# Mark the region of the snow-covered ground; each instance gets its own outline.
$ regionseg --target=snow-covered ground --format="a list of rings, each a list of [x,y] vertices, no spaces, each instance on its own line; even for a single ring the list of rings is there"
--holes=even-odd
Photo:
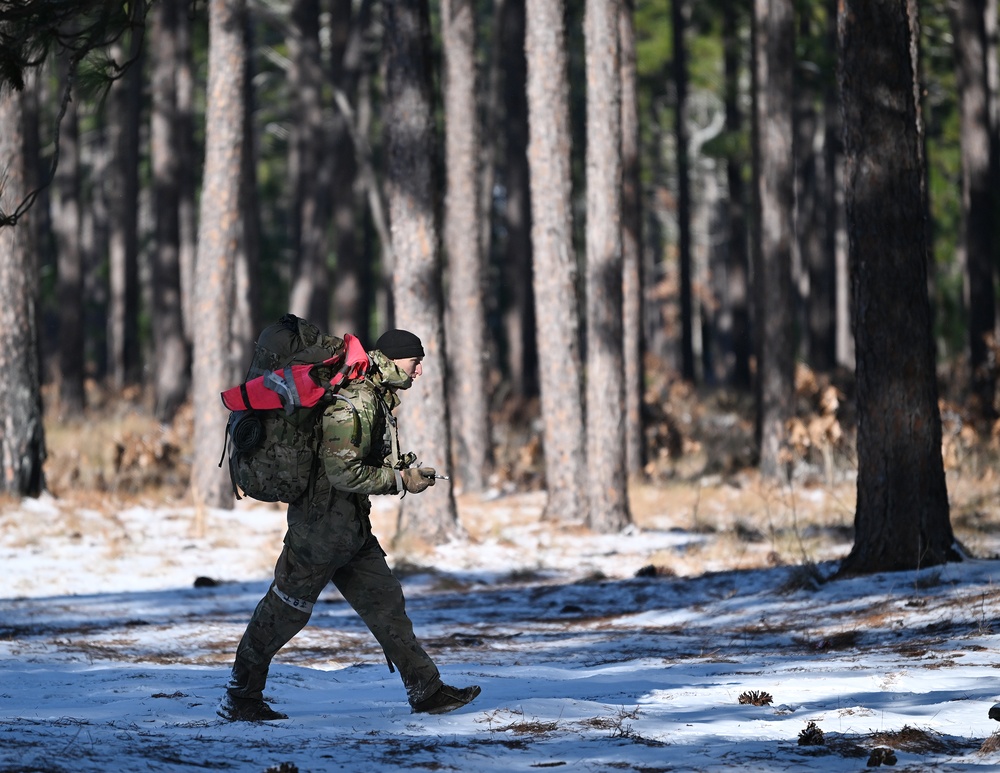
[[[0,610],[0,771],[233,771],[237,773],[412,770],[504,773],[552,768],[585,771],[862,770],[892,749],[898,770],[1000,769],[996,723],[986,713],[1000,695],[999,560],[978,560],[919,571],[818,583],[834,564],[721,570],[683,577],[646,568],[674,554],[680,559],[714,536],[693,530],[645,528],[607,537],[539,521],[541,494],[500,497],[476,509],[474,535],[415,558],[394,556],[418,634],[452,685],[481,684],[483,694],[466,709],[440,716],[411,715],[398,675],[390,673],[375,641],[332,587],[317,605],[311,624],[276,657],[266,695],[290,719],[268,724],[227,723],[215,714],[236,643],[267,582],[282,537],[283,513],[275,508],[241,501],[234,511],[193,512],[189,507],[156,505],[87,510],[50,498],[7,505],[0,512],[0,564],[4,568]],[[391,523],[393,500],[381,497],[375,525]]]

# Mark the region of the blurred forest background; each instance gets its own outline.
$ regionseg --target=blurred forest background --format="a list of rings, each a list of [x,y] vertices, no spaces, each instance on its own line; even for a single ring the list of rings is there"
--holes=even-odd
[[[400,528],[419,520],[428,539],[453,534],[454,494],[547,488],[547,518],[579,519],[600,531],[629,523],[628,481],[658,484],[757,470],[766,479],[844,481],[856,476],[856,305],[859,297],[905,304],[892,279],[858,295],[861,259],[851,255],[852,225],[843,89],[852,87],[851,24],[837,18],[837,0],[413,0],[164,0],[132,2],[0,2],[4,50],[2,282],[5,381],[4,490],[11,495],[160,486],[213,507],[234,503],[224,469],[217,468],[226,420],[217,393],[243,379],[257,331],[290,310],[334,334],[355,333],[369,347],[387,327],[409,327],[425,341],[427,374],[404,399],[401,426],[409,446],[453,477],[454,489],[405,500]],[[933,353],[944,468],[988,473],[997,445],[996,287],[1000,114],[996,0],[941,0],[849,18],[871,41],[900,21],[896,62],[909,80],[908,123],[918,141],[920,209],[908,222],[921,240],[908,254],[926,293]],[[37,359],[38,375],[13,384],[11,371]],[[877,91],[883,73],[860,70]],[[856,201],[857,212],[892,202]]]

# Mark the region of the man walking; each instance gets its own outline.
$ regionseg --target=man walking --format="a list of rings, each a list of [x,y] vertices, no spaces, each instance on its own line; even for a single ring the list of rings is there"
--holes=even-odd
[[[413,712],[444,713],[468,704],[481,692],[478,686],[455,688],[444,684],[433,661],[419,644],[407,615],[401,585],[392,573],[370,524],[370,494],[418,494],[434,484],[436,471],[431,467],[410,468],[414,455],[400,453],[393,409],[399,404],[398,391],[407,389],[422,372],[423,347],[418,337],[406,330],[391,330],[382,335],[369,355],[371,364],[366,377],[345,383],[336,400],[323,412],[319,462],[323,472],[300,499],[289,505],[284,546],[276,564],[273,583],[255,610],[238,647],[226,693],[218,713],[229,720],[266,721],[288,718],[262,699],[271,658],[308,622],[315,602],[331,580],[381,644],[391,667],[398,668]]]

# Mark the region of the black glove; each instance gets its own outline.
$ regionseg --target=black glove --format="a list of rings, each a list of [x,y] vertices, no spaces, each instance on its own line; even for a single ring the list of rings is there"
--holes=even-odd
[[[418,468],[408,468],[401,471],[404,487],[408,493],[420,493],[430,486],[434,486],[436,472],[434,468],[428,467],[422,467]]]

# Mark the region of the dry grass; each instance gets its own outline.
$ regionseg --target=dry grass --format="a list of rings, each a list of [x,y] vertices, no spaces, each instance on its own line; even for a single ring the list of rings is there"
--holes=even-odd
[[[661,399],[660,419],[669,430],[657,435],[668,445],[649,449],[653,459],[644,479],[632,481],[628,495],[635,525],[652,530],[680,530],[706,538],[683,549],[653,553],[646,571],[659,576],[691,576],[714,570],[810,565],[844,557],[852,546],[856,491],[849,431],[836,443],[836,465],[831,469],[812,462],[830,457],[815,438],[798,449],[797,476],[790,486],[765,483],[746,462],[746,446],[752,436],[751,405],[741,397],[721,392],[700,393],[664,378],[647,399]],[[187,406],[170,427],[159,426],[149,410],[149,399],[135,393],[112,397],[89,385],[88,403],[94,407],[86,416],[59,420],[46,414],[46,478],[52,494],[68,503],[66,529],[80,530],[71,513],[78,508],[108,513],[132,504],[190,506],[187,484],[191,455],[192,417]],[[498,529],[520,526],[562,533],[585,530],[581,524],[539,522],[546,495],[541,489],[541,455],[525,435],[538,408],[534,405],[507,407],[494,420],[509,423],[497,435],[515,448],[532,448],[529,454],[498,446],[496,483],[505,493],[517,489],[519,495],[507,505],[504,497],[485,500],[456,490],[460,519],[471,540],[503,538]],[[979,439],[953,408],[946,413],[945,452],[953,527],[957,538],[974,557],[991,557],[1000,553],[1000,474],[996,473],[1000,444],[991,438]],[[820,416],[830,416],[825,400],[830,386],[814,375],[800,374],[800,399]],[[390,507],[373,512],[373,526],[389,545],[395,536],[397,511]],[[394,546],[397,552],[420,556],[427,545]],[[839,407],[843,427],[850,426],[850,407]],[[803,575],[799,580],[813,586],[822,578]],[[0,513],[17,505],[0,499]],[[503,518],[496,518],[498,508],[507,508]],[[921,581],[933,584],[933,575]]]

